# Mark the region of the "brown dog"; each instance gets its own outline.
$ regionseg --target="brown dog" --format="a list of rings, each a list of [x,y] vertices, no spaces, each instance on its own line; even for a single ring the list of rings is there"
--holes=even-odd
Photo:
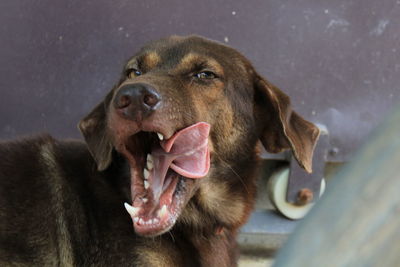
[[[246,221],[254,205],[258,140],[272,153],[291,148],[300,165],[310,172],[313,149],[319,133],[317,128],[292,111],[288,96],[258,75],[248,60],[235,50],[219,43],[195,36],[185,37],[174,36],[148,44],[126,64],[120,81],[98,106],[80,122],[79,126],[85,138],[90,154],[82,142],[58,142],[47,136],[13,143],[0,144],[0,265],[46,265],[155,266],[235,266],[238,254],[235,239],[238,230]]]

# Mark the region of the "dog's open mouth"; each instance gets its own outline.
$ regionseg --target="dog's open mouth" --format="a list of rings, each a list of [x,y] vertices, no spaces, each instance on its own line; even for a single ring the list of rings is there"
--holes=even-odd
[[[208,138],[210,125],[204,122],[199,122],[177,132],[166,140],[155,132],[139,132],[129,138],[121,151],[129,161],[131,168],[131,187],[132,205],[125,203],[125,207],[132,218],[136,233],[149,236],[159,235],[169,230],[175,223],[186,203],[186,195],[190,193],[188,189],[192,179],[204,177],[208,172],[210,165],[210,155],[208,145]]]

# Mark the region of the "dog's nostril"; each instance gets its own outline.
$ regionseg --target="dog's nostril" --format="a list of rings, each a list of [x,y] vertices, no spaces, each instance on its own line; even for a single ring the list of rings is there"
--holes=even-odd
[[[154,107],[160,100],[159,96],[157,94],[150,92],[146,94],[145,93],[143,100],[144,104],[150,107]]]
[[[121,95],[118,99],[116,103],[116,107],[119,109],[125,108],[129,106],[131,103],[131,96],[127,95]]]

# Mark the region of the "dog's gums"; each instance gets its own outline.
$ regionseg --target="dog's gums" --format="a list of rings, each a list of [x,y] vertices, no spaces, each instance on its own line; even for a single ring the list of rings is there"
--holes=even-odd
[[[177,132],[168,139],[161,138],[157,141],[151,143],[150,148],[142,148],[142,156],[138,152],[141,147],[132,145],[137,142],[130,142],[127,146],[125,150],[121,151],[126,157],[131,166],[131,189],[132,205],[125,203],[125,207],[132,219],[136,233],[142,235],[153,236],[166,232],[173,226],[181,212],[185,202],[185,195],[190,193],[191,189],[190,184],[190,179],[202,178],[207,174],[210,166],[210,155],[208,145],[208,137],[210,129],[210,125],[204,122],[200,122],[183,129]],[[130,151],[136,151],[132,154]],[[138,170],[142,170],[141,174]],[[137,138],[133,136],[130,138]]]

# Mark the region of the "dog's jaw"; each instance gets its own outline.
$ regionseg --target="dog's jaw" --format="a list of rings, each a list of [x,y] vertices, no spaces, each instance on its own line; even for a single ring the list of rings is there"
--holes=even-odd
[[[131,191],[132,205],[126,203],[125,207],[131,216],[136,233],[145,236],[154,236],[164,233],[172,228],[190,197],[195,184],[194,180],[206,176],[210,167],[210,154],[208,146],[208,137],[210,129],[210,125],[204,122],[200,122],[178,131],[168,139],[160,140],[156,131],[152,133],[140,131],[130,137],[119,137],[116,148],[128,161],[131,167]]]

